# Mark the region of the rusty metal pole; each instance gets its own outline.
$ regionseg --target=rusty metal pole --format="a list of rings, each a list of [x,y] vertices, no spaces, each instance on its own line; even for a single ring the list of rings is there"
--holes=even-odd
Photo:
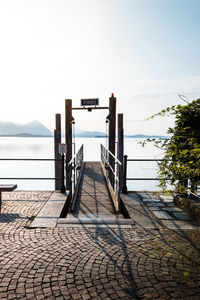
[[[67,147],[66,160],[66,189],[71,191],[72,190],[71,173],[71,168],[68,167],[68,165],[72,158],[72,100],[70,99],[66,99],[65,102],[65,139]]]
[[[118,114],[118,146],[117,157],[120,162],[121,162],[120,175],[120,191],[122,188],[122,176],[123,164],[124,148],[124,137],[123,120],[123,114]]]
[[[112,95],[109,99],[109,150],[115,157],[115,145],[116,127],[116,99],[113,94]],[[109,162],[114,172],[115,168],[115,162],[112,156],[110,154],[109,158]],[[114,175],[110,170],[109,172],[109,178],[112,186],[114,187]]]
[[[56,114],[55,117],[56,128],[54,131],[54,148],[55,166],[55,176],[56,178],[60,178],[61,176],[61,161],[57,161],[60,159],[61,159],[61,155],[59,152],[59,143],[61,143],[61,116],[60,114]],[[55,190],[60,190],[61,188],[61,181],[59,180],[55,180]]]
[[[127,162],[128,156],[126,155],[124,155],[123,168],[123,173],[122,188],[122,193],[126,194],[127,192],[127,179],[126,181],[127,175]]]

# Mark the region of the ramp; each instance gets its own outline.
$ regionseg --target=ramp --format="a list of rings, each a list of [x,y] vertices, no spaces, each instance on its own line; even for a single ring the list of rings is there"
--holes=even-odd
[[[58,224],[78,224],[82,223],[89,224],[131,224],[132,220],[125,219],[121,213],[117,213],[114,208],[104,179],[100,162],[85,162],[82,177],[80,184],[78,195],[75,207],[73,211],[67,214],[68,217],[59,219]]]

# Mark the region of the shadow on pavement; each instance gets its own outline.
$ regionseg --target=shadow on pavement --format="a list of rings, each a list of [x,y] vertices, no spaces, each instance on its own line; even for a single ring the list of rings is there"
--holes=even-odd
[[[107,225],[103,228],[97,225],[95,229],[95,233],[91,232],[84,224],[81,224],[83,228],[90,237],[107,257],[112,261],[113,265],[118,269],[123,276],[129,283],[131,287],[131,289],[127,288],[129,287],[123,289],[123,292],[126,293],[128,298],[140,300],[141,298],[137,291],[137,286],[134,279],[134,274],[132,269],[131,268],[131,260],[129,256],[128,250],[126,246],[126,241],[121,227],[119,223],[117,227],[118,231],[118,232],[111,227],[112,226]],[[111,256],[107,250],[102,244],[101,240],[99,239],[102,239],[108,244],[112,246],[119,245],[124,255],[124,264],[122,265],[126,265],[128,271],[126,272],[125,272],[115,259]],[[116,223],[117,225],[117,220]]]

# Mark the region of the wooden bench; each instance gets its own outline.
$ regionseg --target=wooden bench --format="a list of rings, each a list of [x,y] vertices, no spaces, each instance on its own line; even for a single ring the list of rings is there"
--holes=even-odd
[[[11,185],[7,184],[5,185],[0,185],[0,212],[1,212],[2,197],[2,194],[1,193],[7,191],[12,191],[16,189],[17,187],[17,185]]]

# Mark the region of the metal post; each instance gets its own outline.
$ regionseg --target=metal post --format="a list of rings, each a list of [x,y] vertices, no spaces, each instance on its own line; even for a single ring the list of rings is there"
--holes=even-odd
[[[62,154],[61,157],[62,161],[61,162],[61,193],[65,193],[66,191],[64,183],[64,154]]]
[[[126,155],[124,155],[123,166],[123,180],[122,189],[122,193],[126,194],[127,192],[127,186],[126,182],[127,174],[127,160],[128,156]]]
[[[71,191],[72,190],[71,173],[71,168],[68,168],[68,163],[71,161],[72,157],[72,101],[71,99],[67,99],[66,101],[65,99],[65,138],[67,147],[66,160],[66,188]]]
[[[117,157],[119,161],[120,161],[122,165],[121,164],[120,176],[119,181],[120,179],[120,191],[122,188],[122,177],[123,163],[124,147],[124,137],[123,120],[123,114],[118,114],[118,146]]]
[[[56,128],[54,131],[54,148],[55,166],[55,176],[56,178],[60,178],[61,176],[61,161],[57,161],[60,159],[61,159],[61,155],[59,152],[59,143],[61,143],[61,116],[60,114],[56,114],[55,116]],[[55,180],[55,190],[60,190],[61,188],[61,181],[59,180]]]

